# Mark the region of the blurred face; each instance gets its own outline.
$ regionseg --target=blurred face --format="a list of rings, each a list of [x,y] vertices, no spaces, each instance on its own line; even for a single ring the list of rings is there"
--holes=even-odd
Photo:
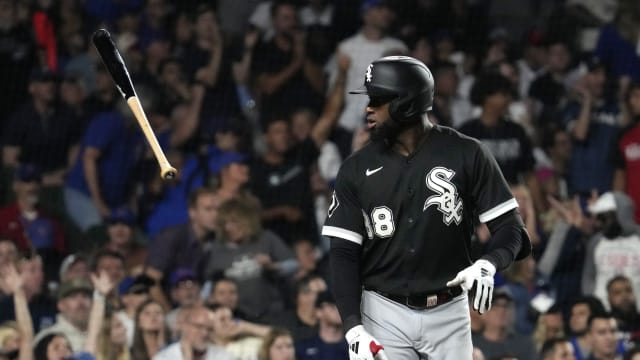
[[[147,3],[146,10],[150,17],[157,19],[161,19],[166,13],[166,7],[164,1],[165,0],[148,0]]]
[[[342,326],[342,321],[337,308],[336,304],[323,303],[321,307],[317,309],[317,316],[320,321],[325,323],[331,326]]]
[[[148,303],[142,310],[139,315],[137,323],[142,331],[160,331],[164,325],[164,312],[162,308],[159,304],[155,303]]]
[[[604,91],[604,87],[607,79],[605,70],[603,68],[599,68],[592,71],[589,71],[586,75],[586,84],[588,88],[592,93],[593,95],[597,96],[601,96]]]
[[[113,91],[113,82],[110,77],[110,76],[106,70],[104,71],[97,71],[96,74],[95,78],[96,84],[96,90],[99,92],[106,92],[108,93]]]
[[[640,115],[640,88],[634,88],[629,95],[628,103],[629,111],[630,112],[632,116],[636,116]]]
[[[501,329],[505,328],[511,323],[512,317],[513,306],[512,302],[504,298],[498,298],[494,300],[494,301],[490,310],[484,314],[484,320],[485,328]]]
[[[77,291],[58,301],[58,309],[63,316],[76,327],[80,329],[86,329],[88,323],[90,310],[92,302],[90,294],[84,291]]]
[[[412,51],[411,56],[421,61],[426,64],[430,64],[432,60],[433,55],[433,51],[431,46],[429,42],[426,38],[422,38],[417,41],[415,46]]]
[[[167,63],[163,66],[162,71],[160,75],[161,81],[167,84],[174,84],[178,83],[182,81],[182,69],[179,63],[174,61]]]
[[[40,294],[44,281],[44,276],[42,268],[42,262],[40,258],[33,258],[35,259],[25,260],[21,261],[19,265],[19,271],[23,279],[25,292],[26,291],[33,294]]]
[[[249,225],[247,220],[236,214],[225,215],[224,228],[225,235],[228,241],[236,243],[240,243],[247,239],[250,235]]]
[[[559,158],[559,159],[567,161],[571,154],[571,140],[567,132],[562,131],[554,133],[554,144],[552,148],[551,147],[552,156]]]
[[[129,245],[132,240],[133,231],[131,227],[126,224],[121,222],[117,222],[109,225],[107,229],[109,237],[109,242],[117,246],[124,246]]]
[[[574,350],[572,344],[569,342],[563,342],[555,345],[553,353],[551,357],[547,357],[543,360],[575,360]]]
[[[275,339],[273,343],[269,349],[269,359],[274,360],[295,360],[295,355],[293,341],[290,336],[280,336]]]
[[[589,306],[586,304],[577,304],[572,307],[571,312],[569,326],[571,331],[575,334],[584,334],[587,330],[587,322],[590,315],[591,314]]]
[[[14,243],[10,241],[0,241],[0,265],[6,264],[16,259],[17,255],[17,251],[16,247]]]
[[[126,294],[121,296],[121,300],[124,306],[128,311],[137,309],[138,307],[149,299],[149,295],[148,292],[142,292],[138,293],[132,293]]]
[[[234,331],[234,322],[231,310],[225,307],[222,307],[217,309],[214,313],[213,320],[213,329],[216,335],[216,336],[227,339],[233,337]]]
[[[267,145],[271,150],[280,154],[284,154],[289,148],[290,138],[290,130],[288,125],[286,121],[277,121],[268,125],[268,127],[265,140]]]
[[[485,100],[484,107],[494,109],[496,109],[496,112],[502,113],[506,112],[510,103],[512,99],[510,94],[506,92],[499,92],[494,94],[487,96]]]
[[[190,342],[193,348],[198,351],[205,351],[209,342],[210,335],[214,330],[218,331],[215,325],[214,314],[208,310],[203,308],[201,309],[193,310],[185,319],[183,326],[183,337],[189,342]]]
[[[548,50],[548,67],[551,72],[563,72],[568,66],[571,60],[569,52],[565,45],[561,44],[555,44],[550,46]]]
[[[181,43],[186,42],[190,40],[193,32],[193,24],[189,20],[189,18],[185,15],[181,15],[176,22],[175,29],[175,35],[177,42]]]
[[[170,52],[170,43],[167,41],[156,39],[155,41],[151,42],[148,46],[146,50],[146,55],[148,59],[152,59],[155,62],[159,62],[165,59],[169,56]]]
[[[292,35],[297,26],[297,15],[295,7],[287,4],[283,5],[280,5],[273,16],[272,20],[273,24],[276,34]]]
[[[98,262],[96,267],[98,273],[105,271],[113,283],[118,284],[125,276],[125,267],[123,262],[119,258],[108,256],[103,256]]]
[[[220,200],[218,196],[214,194],[203,194],[198,197],[194,208],[190,208],[189,211],[190,219],[198,226],[206,230],[211,232],[215,231],[217,218],[217,210],[220,204]]]
[[[64,275],[64,281],[76,279],[85,279],[89,278],[89,267],[86,261],[77,261],[70,267]]]
[[[185,280],[179,282],[174,289],[174,297],[179,306],[185,307],[189,307],[195,305],[199,299],[200,287],[199,283],[192,280]]]
[[[608,300],[612,308],[616,308],[625,312],[633,312],[636,307],[636,300],[633,291],[632,285],[630,281],[624,280],[620,280],[612,283],[609,288],[608,293]]]
[[[195,28],[196,33],[197,37],[202,38],[211,38],[211,29],[216,25],[216,21],[215,14],[210,11],[204,13],[199,15],[196,21]]]
[[[316,259],[314,246],[308,241],[301,241],[296,243],[294,247],[294,251],[300,267],[302,269],[308,270],[312,270],[316,268]]]
[[[453,96],[456,94],[458,85],[458,77],[453,69],[445,69],[437,73],[435,81],[436,86],[435,91],[436,95],[447,97]]]
[[[607,319],[603,318],[598,318],[593,320],[589,332],[589,336],[592,346],[592,353],[599,357],[606,356],[611,356],[615,354],[618,340],[617,337],[617,328],[616,321],[611,318]]]
[[[4,28],[13,23],[15,13],[15,9],[12,1],[4,0],[0,0],[0,26]]]
[[[65,337],[59,336],[55,336],[52,340],[47,347],[47,360],[63,360],[69,358],[72,354],[71,347],[69,343]]]
[[[210,299],[212,303],[217,303],[230,308],[231,309],[235,309],[237,305],[238,299],[238,292],[236,284],[230,281],[219,281],[214,288]]]
[[[382,31],[386,31],[390,26],[394,19],[394,13],[389,7],[385,6],[375,6],[366,11],[364,17],[364,21],[366,25],[371,26]]]
[[[36,181],[31,181],[27,182],[23,181],[14,181],[13,187],[17,200],[25,203],[29,206],[32,207],[36,205],[39,199],[40,184]]]
[[[227,175],[226,178],[230,179],[239,184],[246,184],[249,180],[249,166],[245,164],[241,163],[232,163],[224,168],[222,171]]]
[[[111,320],[110,339],[111,344],[116,345],[122,345],[126,344],[127,340],[127,336],[126,329],[122,323],[117,316],[112,316]]]
[[[308,137],[311,132],[313,125],[313,116],[310,112],[306,111],[299,111],[294,113],[291,117],[291,131],[293,136],[296,141],[302,141]]]
[[[234,133],[230,131],[225,132],[219,131],[215,133],[215,140],[216,146],[222,151],[238,151],[239,147],[240,137]]]
[[[544,314],[542,319],[543,325],[546,329],[546,339],[556,338],[560,336],[563,330],[564,325],[562,315],[554,313],[552,314]]]
[[[38,81],[36,82],[32,82],[29,86],[30,95],[31,94],[35,100],[40,101],[47,103],[51,103],[55,100],[56,92],[56,83],[53,81]]]
[[[73,106],[78,106],[82,104],[86,96],[81,85],[75,82],[65,81],[60,84],[60,92],[61,100],[66,104]]]

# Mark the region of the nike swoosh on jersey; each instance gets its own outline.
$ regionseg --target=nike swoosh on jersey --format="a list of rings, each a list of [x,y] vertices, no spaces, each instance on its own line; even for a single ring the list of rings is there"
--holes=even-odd
[[[365,174],[367,177],[379,171],[384,167],[382,166],[373,170],[369,170],[367,167]]]

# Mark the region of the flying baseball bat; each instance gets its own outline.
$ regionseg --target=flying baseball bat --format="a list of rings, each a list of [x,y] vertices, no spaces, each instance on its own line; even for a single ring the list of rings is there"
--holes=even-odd
[[[104,29],[99,29],[93,33],[92,40],[94,45],[107,69],[111,75],[118,89],[132,111],[148,142],[160,167],[160,174],[163,179],[172,179],[176,177],[177,172],[175,168],[171,166],[159,144],[155,134],[149,123],[143,108],[136,94],[129,74],[127,68],[108,31]]]

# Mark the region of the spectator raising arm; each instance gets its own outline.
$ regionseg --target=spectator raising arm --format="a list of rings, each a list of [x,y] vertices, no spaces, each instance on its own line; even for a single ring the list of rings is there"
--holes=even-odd
[[[110,215],[111,211],[102,197],[98,177],[98,160],[101,154],[101,150],[95,147],[87,146],[85,149],[83,156],[84,174],[91,197],[94,204],[100,215],[106,218]]]
[[[351,59],[347,56],[343,54],[338,54],[338,73],[333,88],[330,93],[322,113],[312,130],[310,135],[317,147],[320,149],[329,136],[338,119],[342,109],[344,101],[345,86],[347,73],[350,65]]]
[[[215,87],[217,82],[223,53],[223,42],[221,33],[217,21],[214,20],[209,23],[211,37],[209,47],[211,57],[209,63],[204,67],[198,69],[195,75],[196,82],[199,82],[209,87]]]
[[[1,283],[4,291],[13,294],[15,315],[18,329],[20,334],[19,355],[18,360],[29,360],[33,359],[32,346],[34,335],[32,320],[29,310],[25,293],[23,287],[23,279],[17,272],[13,264],[6,264],[0,271]]]
[[[191,100],[186,113],[179,121],[175,123],[170,139],[170,144],[171,148],[177,148],[184,144],[193,134],[198,127],[203,98],[206,90],[202,84],[197,83],[192,86],[191,93]]]

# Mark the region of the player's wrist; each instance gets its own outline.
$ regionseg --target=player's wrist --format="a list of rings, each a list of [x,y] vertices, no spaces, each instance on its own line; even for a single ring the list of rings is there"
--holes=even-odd
[[[363,325],[360,324],[355,326],[347,331],[345,335],[345,339],[346,339],[348,343],[351,343],[353,339],[363,333],[366,333],[366,331],[363,326]]]
[[[491,275],[495,274],[497,269],[494,263],[488,259],[484,258],[481,258],[475,262],[475,264],[490,271]]]

